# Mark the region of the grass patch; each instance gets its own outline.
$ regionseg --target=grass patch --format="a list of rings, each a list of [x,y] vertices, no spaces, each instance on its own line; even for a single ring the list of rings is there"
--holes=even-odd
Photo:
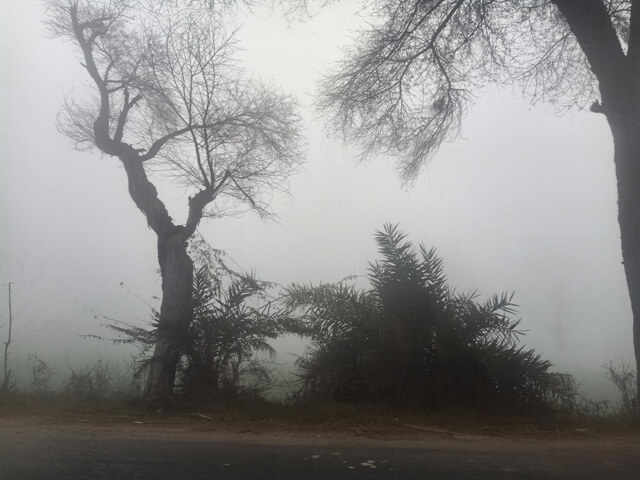
[[[0,397],[0,418],[30,418],[47,423],[78,421],[107,425],[140,422],[151,425],[165,425],[195,429],[260,433],[269,431],[302,432],[372,436],[397,435],[448,435],[465,434],[495,436],[571,436],[631,434],[640,436],[640,418],[628,415],[612,415],[601,418],[583,416],[551,414],[528,416],[490,414],[457,409],[419,410],[399,410],[377,405],[355,405],[336,403],[301,403],[286,405],[266,401],[246,400],[197,402],[178,399],[160,410],[151,410],[138,401],[123,397],[92,399],[79,399],[67,394],[37,394],[15,392]]]

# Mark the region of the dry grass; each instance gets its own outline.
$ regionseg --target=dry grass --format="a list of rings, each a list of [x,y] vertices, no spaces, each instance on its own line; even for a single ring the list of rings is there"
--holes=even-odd
[[[127,398],[78,399],[66,394],[39,395],[20,393],[13,393],[0,398],[0,418],[32,418],[44,423],[79,421],[101,424],[127,424],[138,422],[154,425],[172,425],[205,430],[245,431],[250,432],[283,431],[309,432],[321,434],[348,434],[367,436],[418,436],[426,434],[447,435],[474,435],[530,437],[640,435],[640,418],[629,416],[610,416],[603,418],[551,415],[526,416],[491,414],[449,409],[431,410],[398,410],[374,405],[322,404],[305,403],[286,405],[261,401],[222,401],[210,402],[176,401],[161,410],[154,410]]]

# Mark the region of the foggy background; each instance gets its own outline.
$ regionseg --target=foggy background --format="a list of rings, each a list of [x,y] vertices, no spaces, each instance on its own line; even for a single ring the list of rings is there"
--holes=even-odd
[[[290,179],[290,194],[275,194],[271,206],[280,219],[266,223],[252,214],[220,220],[203,220],[199,230],[210,244],[231,256],[242,270],[254,270],[259,278],[286,285],[292,282],[335,282],[348,275],[366,275],[368,262],[377,258],[372,234],[386,222],[398,223],[410,240],[437,248],[451,285],[462,291],[477,289],[482,296],[513,290],[526,335],[522,341],[556,364],[555,370],[575,374],[582,393],[599,400],[613,393],[601,366],[609,361],[631,363],[633,359],[630,306],[621,260],[611,137],[603,115],[575,111],[559,116],[550,105],[530,106],[516,91],[489,89],[476,92],[477,102],[464,118],[461,139],[444,146],[412,186],[402,186],[391,159],[380,157],[364,164],[357,161],[359,150],[323,133],[323,120],[312,111],[313,95],[317,81],[336,59],[358,26],[354,2],[341,2],[304,23],[288,23],[277,10],[259,9],[242,20],[240,57],[250,73],[297,97],[306,123],[307,161],[300,173]],[[154,235],[128,195],[125,175],[117,159],[73,150],[69,141],[56,130],[56,115],[65,96],[90,85],[72,44],[46,38],[41,4],[36,0],[0,0],[0,113],[0,286],[0,342],[6,342],[8,322],[7,282],[13,282],[13,333],[9,366],[19,372],[29,353],[36,353],[57,370],[101,358],[125,362],[131,349],[81,337],[84,333],[107,335],[101,315],[139,325],[150,320],[148,304],[160,306],[154,296],[161,293]],[[163,182],[159,190],[176,222],[183,223],[188,199],[182,190]],[[304,347],[298,339],[288,338],[276,342],[280,362],[292,362]]]

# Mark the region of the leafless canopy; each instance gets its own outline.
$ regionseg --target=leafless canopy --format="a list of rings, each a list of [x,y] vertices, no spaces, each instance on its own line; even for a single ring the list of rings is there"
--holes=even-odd
[[[220,213],[211,205],[237,208],[241,202],[262,215],[269,215],[268,200],[262,196],[274,188],[284,188],[288,177],[300,162],[300,121],[292,99],[246,78],[232,57],[236,50],[233,35],[225,30],[223,20],[211,2],[132,0],[48,0],[49,28],[54,35],[71,39],[80,49],[84,65],[91,78],[98,96],[93,100],[68,100],[60,117],[60,128],[80,147],[97,148],[106,154],[118,156],[124,163],[131,162],[143,165],[144,174],[160,171],[172,176],[192,194],[187,229],[195,228],[202,215]]]
[[[552,1],[534,0],[381,0],[362,2],[369,10],[370,27],[357,35],[357,42],[332,74],[323,80],[319,108],[331,115],[331,124],[344,136],[355,140],[363,146],[365,155],[380,151],[400,158],[399,170],[405,182],[415,178],[421,166],[432,157],[442,143],[457,137],[462,116],[472,100],[474,90],[489,82],[519,85],[532,100],[549,100],[561,107],[585,106],[596,100],[597,84],[582,51]],[[625,46],[628,39],[631,0],[611,0],[603,2],[617,31],[621,44]]]

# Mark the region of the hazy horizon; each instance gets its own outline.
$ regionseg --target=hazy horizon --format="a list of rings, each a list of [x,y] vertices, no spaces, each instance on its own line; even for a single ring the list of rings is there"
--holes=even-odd
[[[373,232],[387,222],[397,223],[413,242],[436,247],[451,284],[461,291],[477,290],[481,296],[513,290],[526,335],[521,340],[554,363],[558,371],[573,373],[588,397],[610,398],[614,390],[604,377],[603,363],[632,363],[631,310],[621,261],[612,142],[604,116],[575,110],[559,116],[549,104],[531,105],[516,92],[491,88],[476,92],[477,101],[463,121],[461,138],[444,146],[412,185],[402,186],[391,158],[378,157],[362,164],[356,145],[348,145],[323,131],[324,120],[313,111],[313,93],[320,77],[336,59],[358,25],[352,4],[329,7],[305,23],[287,22],[279,13],[261,9],[245,18],[238,37],[243,49],[240,56],[250,73],[298,97],[306,127],[307,161],[300,173],[290,179],[290,194],[275,194],[271,203],[279,219],[265,223],[254,215],[203,221],[198,230],[211,245],[227,252],[243,270],[255,271],[258,277],[285,285],[294,282],[335,282],[349,275],[366,275],[368,262],[377,258]],[[6,299],[6,284],[13,281],[13,335],[9,365],[16,370],[30,352],[63,364],[65,358],[126,358],[125,348],[79,337],[84,334],[110,334],[102,328],[100,315],[140,324],[149,319],[148,306],[160,292],[154,234],[127,194],[125,175],[117,159],[75,149],[56,129],[56,115],[65,96],[89,84],[72,44],[45,38],[42,8],[37,0],[2,3],[0,50],[6,66],[0,79],[0,100],[3,113],[0,144],[2,164],[0,216],[4,223],[0,238],[0,298]],[[162,181],[160,191],[176,221],[185,217],[186,193]],[[8,303],[0,299],[0,342],[6,342]],[[290,339],[277,342],[286,361],[288,352],[301,352],[303,345]]]

